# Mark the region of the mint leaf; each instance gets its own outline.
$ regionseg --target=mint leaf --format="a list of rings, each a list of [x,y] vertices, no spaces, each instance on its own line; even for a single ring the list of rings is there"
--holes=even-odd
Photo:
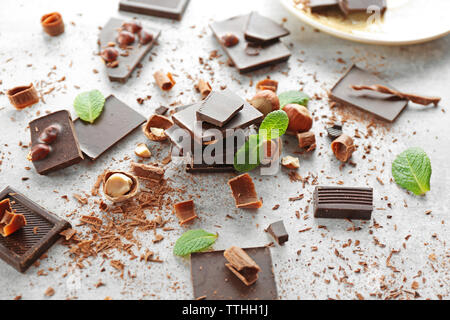
[[[248,140],[236,153],[234,159],[234,168],[240,172],[244,172],[252,170],[259,166],[260,162],[259,155],[259,150],[262,144],[262,138],[260,141],[259,135],[253,134],[255,135],[250,135]]]
[[[216,234],[209,233],[202,229],[197,229],[193,230],[190,230],[184,233],[176,242],[173,251],[174,254],[180,256],[184,256],[193,252],[201,251],[211,246],[217,239],[218,235]]]
[[[80,119],[87,122],[93,123],[96,118],[100,115],[104,107],[105,99],[101,92],[97,90],[92,90],[92,91],[80,93],[74,100],[74,108],[76,112]]]
[[[285,111],[279,110],[275,110],[277,111],[270,112],[264,119],[260,126],[259,133],[260,137],[264,140],[270,140],[275,139],[283,135],[286,131],[289,123],[289,119]]]
[[[414,147],[406,150],[396,157],[392,165],[392,174],[396,183],[402,187],[412,192],[416,195],[421,195],[430,190],[430,179],[432,171],[430,160],[425,152],[420,148]]]
[[[290,91],[284,92],[278,95],[278,96],[280,103],[280,108],[283,108],[285,105],[290,104],[299,104],[305,106],[307,106],[307,104],[310,98],[308,95],[300,91],[297,91],[294,90]]]

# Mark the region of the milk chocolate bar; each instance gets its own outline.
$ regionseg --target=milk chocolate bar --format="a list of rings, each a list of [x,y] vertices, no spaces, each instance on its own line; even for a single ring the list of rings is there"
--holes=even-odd
[[[119,10],[124,11],[153,16],[178,20],[181,20],[183,14],[188,4],[189,0],[121,0],[119,3]]]

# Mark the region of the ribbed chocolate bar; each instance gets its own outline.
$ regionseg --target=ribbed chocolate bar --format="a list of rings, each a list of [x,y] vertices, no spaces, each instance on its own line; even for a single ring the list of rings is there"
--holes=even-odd
[[[370,220],[373,207],[373,188],[341,187],[329,187],[319,186],[315,188],[314,195],[314,217],[317,218],[357,219],[364,220]]]

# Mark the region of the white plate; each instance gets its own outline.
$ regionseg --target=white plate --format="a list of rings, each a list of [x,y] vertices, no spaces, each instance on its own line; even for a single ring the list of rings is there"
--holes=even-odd
[[[303,9],[303,4],[296,4],[301,0],[280,0],[281,4],[302,21],[322,31],[337,37],[364,43],[388,45],[403,45],[421,43],[442,37],[450,33],[450,0],[387,0],[387,9],[385,13],[379,20],[374,13],[369,22],[367,16],[355,15],[348,19],[344,19],[342,15],[338,11],[325,14],[313,14]]]

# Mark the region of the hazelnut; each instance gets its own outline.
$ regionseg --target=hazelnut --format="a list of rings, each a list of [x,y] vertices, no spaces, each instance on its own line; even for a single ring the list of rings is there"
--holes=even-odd
[[[151,157],[151,153],[146,144],[142,143],[139,143],[135,149],[135,154],[140,157],[144,158],[148,158]]]
[[[281,163],[283,166],[289,169],[298,169],[300,165],[299,160],[297,157],[287,156],[282,158]]]
[[[138,34],[139,39],[139,43],[143,45],[145,45],[149,43],[153,40],[153,34],[149,33],[144,30],[141,30]]]
[[[173,121],[168,118],[161,115],[153,114],[149,119],[142,129],[147,138],[153,141],[162,141],[168,139],[164,131],[168,129],[173,125]]]
[[[135,35],[132,33],[128,31],[121,31],[118,36],[117,39],[117,41],[120,47],[125,47],[134,43],[135,39]]]
[[[35,145],[31,148],[31,149],[27,157],[28,160],[33,161],[38,161],[43,159],[47,157],[51,150],[49,146],[45,144],[40,143]]]
[[[252,106],[254,107],[266,116],[267,114],[280,108],[279,98],[278,97],[273,91],[269,90],[263,90],[258,92],[257,92],[255,96],[249,101]]]
[[[221,37],[221,40],[225,47],[232,47],[238,44],[239,42],[239,41],[238,37],[231,33],[227,33]]]
[[[289,124],[287,130],[292,133],[303,132],[308,131],[311,129],[313,121],[310,113],[307,108],[301,105],[297,104],[288,104],[283,107],[283,109],[288,116],[289,120]]]
[[[142,30],[142,26],[139,22],[135,21],[128,21],[130,22],[125,22],[122,24],[122,28],[127,31],[132,33],[136,33]]]
[[[109,47],[102,51],[100,55],[103,59],[104,61],[108,62],[112,62],[116,60],[119,54],[119,53],[115,48]]]
[[[130,191],[132,186],[133,182],[129,177],[121,173],[113,173],[107,180],[105,184],[105,193],[111,197],[116,197],[124,195]]]
[[[50,144],[55,141],[60,131],[60,127],[57,125],[51,125],[44,129],[44,131],[40,134],[39,139],[39,140],[45,143]]]

